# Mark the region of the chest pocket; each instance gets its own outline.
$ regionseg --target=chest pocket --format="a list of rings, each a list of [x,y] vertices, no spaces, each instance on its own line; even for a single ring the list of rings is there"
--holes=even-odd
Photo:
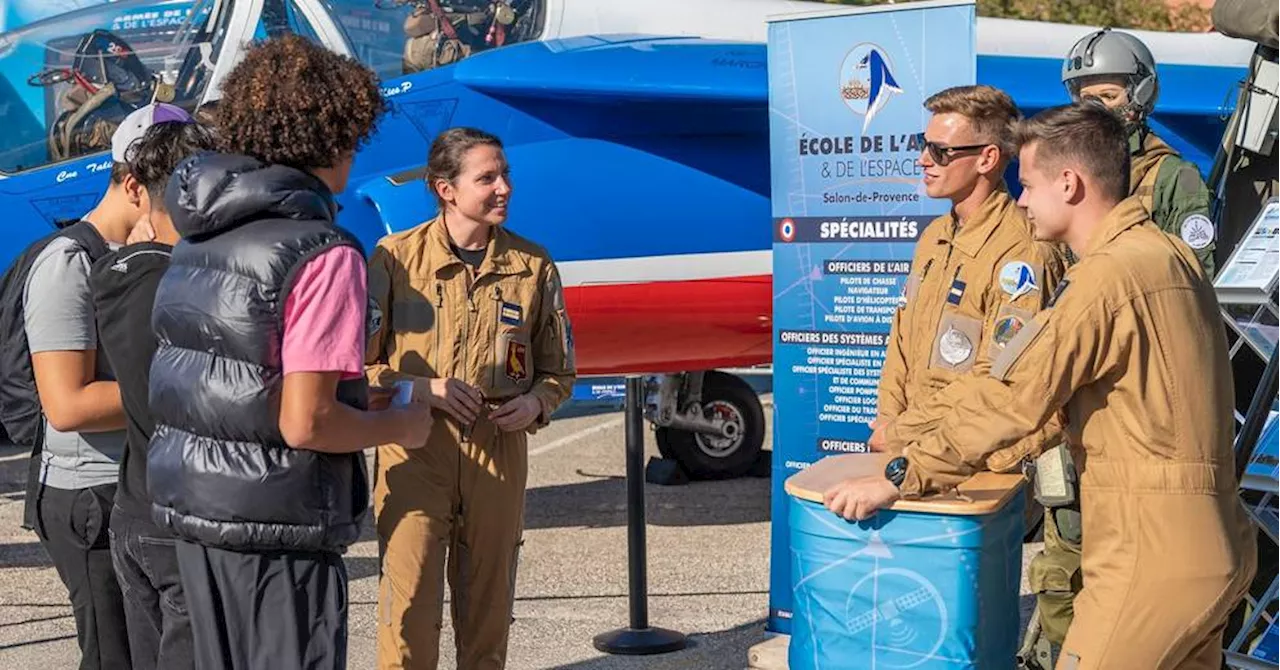
[[[982,323],[980,319],[968,316],[958,312],[947,310],[941,316],[933,342],[930,363],[930,368],[950,370],[959,373],[965,372],[972,368],[975,361],[982,330]]]
[[[981,340],[983,322],[979,303],[981,291],[969,291],[968,283],[958,267],[951,280],[945,284],[938,324],[932,342],[929,367],[959,373],[967,372],[974,365]]]
[[[388,356],[396,362],[396,367],[405,373],[424,376],[449,376],[447,361],[441,361],[442,337],[446,329],[442,320],[444,308],[443,288],[434,280],[416,280],[397,287],[393,291],[390,320],[391,334],[387,341]],[[397,361],[396,348],[402,349]],[[384,325],[387,320],[383,314]]]
[[[534,355],[532,339],[533,305],[532,296],[527,296],[516,287],[504,282],[493,287],[489,292],[489,308],[493,326],[492,351],[486,396],[494,400],[506,400],[526,392],[531,387],[534,375]]]

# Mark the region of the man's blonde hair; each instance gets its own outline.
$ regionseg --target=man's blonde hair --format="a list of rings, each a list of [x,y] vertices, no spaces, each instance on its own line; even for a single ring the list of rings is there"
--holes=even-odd
[[[1001,90],[987,85],[969,85],[944,89],[925,100],[924,107],[934,114],[954,113],[966,117],[972,126],[979,142],[991,143],[999,148],[1003,163],[1011,160],[1016,153],[1015,130],[1017,124],[1022,118],[1019,109],[1008,94]]]

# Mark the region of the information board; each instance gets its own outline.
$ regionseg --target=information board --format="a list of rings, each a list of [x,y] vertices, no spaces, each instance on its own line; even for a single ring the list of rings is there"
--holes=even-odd
[[[1214,281],[1214,285],[1222,302],[1238,304],[1266,304],[1276,288],[1278,274],[1280,270],[1280,202],[1273,198],[1258,214],[1242,242],[1238,244],[1225,266]]]
[[[879,376],[892,320],[902,296],[916,240],[927,224],[950,206],[925,196],[919,158],[929,115],[922,102],[940,89],[976,82],[975,5],[942,0],[811,12],[771,18],[768,35],[768,56],[773,230],[774,408],[770,630],[790,634],[792,591],[785,479],[830,453],[865,451],[876,409]]]

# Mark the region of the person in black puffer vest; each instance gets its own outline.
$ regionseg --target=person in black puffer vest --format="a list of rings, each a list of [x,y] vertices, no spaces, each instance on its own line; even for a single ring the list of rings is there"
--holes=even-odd
[[[197,668],[344,668],[346,660],[347,579],[341,553],[357,539],[367,515],[369,496],[363,449],[391,441],[413,449],[424,445],[432,423],[428,407],[410,402],[396,408],[369,412],[370,392],[362,372],[368,325],[365,257],[357,239],[336,225],[334,194],[344,190],[354,153],[385,107],[373,73],[363,66],[295,36],[269,40],[251,49],[227,79],[216,118],[220,152],[204,154],[179,163],[166,192],[166,204],[181,238],[157,290],[151,322],[158,344],[151,367],[149,403],[157,424],[149,448],[147,470],[155,523],[173,534],[191,621]]]

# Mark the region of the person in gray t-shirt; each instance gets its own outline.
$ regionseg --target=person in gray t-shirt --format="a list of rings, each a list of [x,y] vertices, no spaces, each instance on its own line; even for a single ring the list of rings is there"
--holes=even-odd
[[[45,422],[45,428],[35,506],[37,534],[70,594],[82,658],[80,670],[132,667],[123,596],[113,564],[109,531],[125,438],[126,419],[119,390],[104,355],[99,354],[90,276],[93,258],[78,242],[66,237],[56,237],[37,255],[27,275],[24,296],[24,323],[35,381]],[[151,125],[183,112],[168,105],[147,105],[124,118],[112,137],[112,167],[109,187],[99,203],[84,218],[110,248],[120,248],[144,216],[139,185],[126,162],[131,146]]]
[[[96,323],[89,280],[91,261],[88,251],[71,238],[56,237],[38,254],[28,272],[24,295],[24,324],[44,420],[39,479],[35,502],[35,530],[69,592],[82,655],[81,670],[131,666],[123,597],[113,565],[109,529],[125,438],[123,406],[117,386],[97,348]],[[93,225],[101,233],[103,226]]]
[[[113,380],[104,356],[97,355],[97,333],[88,278],[91,266],[89,255],[70,238],[60,237],[50,242],[35,259],[28,275],[24,297],[26,334],[32,356],[46,352],[90,352],[94,367],[92,380]],[[56,407],[58,401],[41,396],[46,415],[41,474],[41,481],[48,487],[67,490],[87,489],[118,482],[118,466],[124,445],[125,433],[122,429],[103,430],[123,424],[123,410],[119,403],[119,393],[114,381],[93,381],[81,392],[94,394],[96,407],[73,413],[85,416],[71,418],[72,410]],[[52,414],[60,420],[56,423],[48,417]]]

